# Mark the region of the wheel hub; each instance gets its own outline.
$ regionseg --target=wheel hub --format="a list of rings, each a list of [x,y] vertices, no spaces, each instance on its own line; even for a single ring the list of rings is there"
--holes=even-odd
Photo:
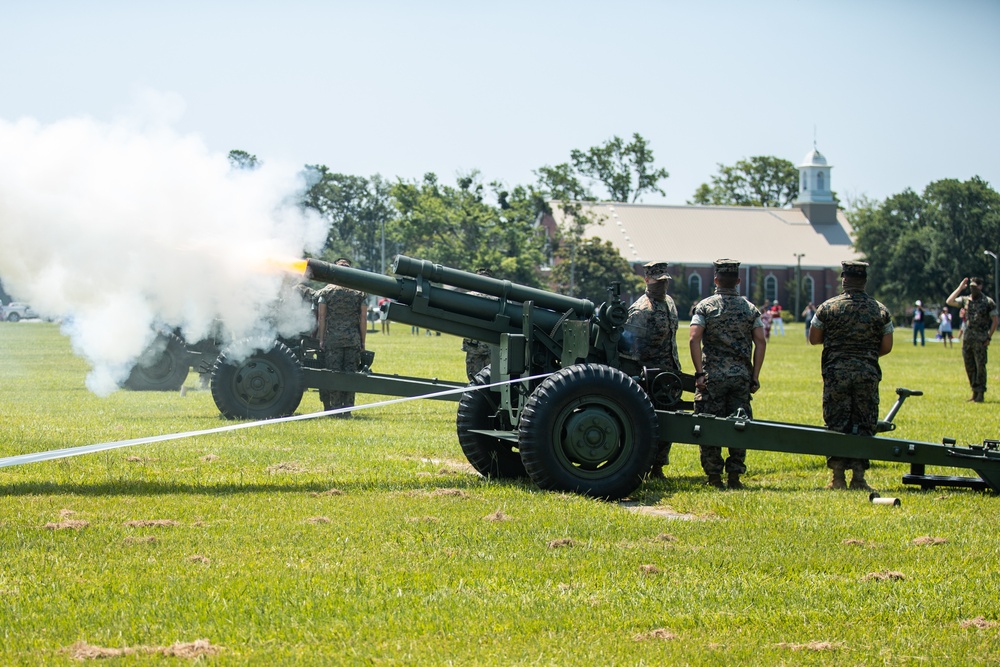
[[[602,410],[586,409],[571,416],[566,422],[566,435],[564,444],[567,456],[575,462],[585,466],[591,466],[604,462],[619,448],[620,438],[620,430],[615,420]]]
[[[253,403],[258,403],[272,399],[279,392],[280,386],[278,375],[273,367],[268,364],[259,362],[250,362],[236,376],[235,381],[237,392],[244,400]]]

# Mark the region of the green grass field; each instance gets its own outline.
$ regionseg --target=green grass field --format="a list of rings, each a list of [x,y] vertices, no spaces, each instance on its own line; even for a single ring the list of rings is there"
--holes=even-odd
[[[904,466],[874,462],[869,481],[885,496],[901,497],[901,507],[872,505],[864,492],[830,492],[823,458],[750,451],[747,490],[719,492],[704,485],[696,447],[675,444],[666,482],[647,482],[624,504],[540,491],[529,484],[485,481],[465,463],[455,436],[455,403],[416,401],[359,412],[354,420],[307,420],[0,469],[0,665],[76,664],[100,656],[103,664],[204,662],[208,664],[548,665],[1000,665],[1000,497],[961,490],[921,491],[901,484]],[[191,375],[184,394],[121,391],[102,399],[84,389],[86,367],[52,323],[0,324],[0,457],[223,425],[210,396]],[[994,387],[984,404],[970,404],[960,351],[934,343],[915,349],[901,329],[894,352],[883,361],[882,413],[893,403],[895,386],[925,390],[925,396],[909,400],[896,419],[899,437],[938,442],[946,435],[966,444],[1000,436],[1000,359],[993,360]],[[807,347],[800,325],[791,325],[783,337],[772,337],[755,407],[757,418],[811,424],[821,423],[820,349]],[[460,341],[448,336],[414,336],[397,324],[392,336],[369,335],[378,371],[455,380],[465,375]],[[306,393],[301,413],[322,409],[316,392]],[[690,369],[683,326],[682,361]],[[359,405],[383,399],[360,394]]]

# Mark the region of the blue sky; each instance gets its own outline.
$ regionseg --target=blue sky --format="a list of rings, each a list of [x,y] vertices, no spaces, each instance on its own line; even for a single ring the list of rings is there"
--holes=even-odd
[[[44,124],[79,115],[109,122],[126,113],[139,90],[154,90],[182,101],[176,131],[199,136],[211,151],[248,150],[263,159],[327,165],[336,172],[414,179],[431,170],[447,182],[472,169],[510,184],[532,182],[534,168],[569,160],[569,152],[638,131],[651,143],[658,165],[670,170],[666,199],[646,197],[648,203],[682,204],[723,164],[754,155],[775,155],[798,163],[816,142],[833,166],[833,188],[844,198],[865,194],[878,199],[940,179],[980,176],[1000,188],[1000,134],[995,127],[1000,103],[1000,2],[954,0],[950,2],[903,1],[649,2],[398,2],[274,1],[76,2],[39,0],[4,4],[0,12],[0,120],[35,119]]]

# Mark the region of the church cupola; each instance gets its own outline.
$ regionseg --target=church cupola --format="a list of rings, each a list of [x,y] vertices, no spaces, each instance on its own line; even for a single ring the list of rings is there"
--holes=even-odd
[[[836,223],[837,206],[831,187],[831,178],[830,174],[832,167],[814,145],[814,149],[806,155],[802,163],[798,167],[800,179],[798,196],[794,205],[802,210],[812,224]]]

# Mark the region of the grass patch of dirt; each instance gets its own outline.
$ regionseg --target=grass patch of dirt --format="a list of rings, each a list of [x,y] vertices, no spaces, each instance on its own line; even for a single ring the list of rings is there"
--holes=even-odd
[[[913,540],[913,544],[920,546],[937,545],[947,543],[947,539],[945,538],[928,536],[921,536]]]
[[[62,650],[76,660],[104,659],[135,655],[158,655],[190,659],[195,659],[205,656],[212,656],[221,652],[222,648],[211,644],[208,639],[201,639],[188,643],[177,643],[170,646],[145,646],[116,648],[95,646],[82,641]]]
[[[90,525],[89,522],[85,520],[75,520],[69,519],[58,522],[50,522],[45,524],[43,528],[50,530],[80,530]]]
[[[817,641],[813,641],[805,643],[790,643],[784,642],[774,645],[779,648],[785,648],[794,651],[831,651],[845,648],[845,645],[841,642]]]
[[[651,631],[637,634],[633,636],[633,641],[640,642],[642,641],[657,640],[665,641],[677,639],[677,635],[664,628],[658,628]]]
[[[975,618],[964,620],[959,623],[960,627],[964,629],[974,628],[979,629],[988,629],[1000,627],[1000,622],[988,620],[981,616]]]
[[[134,520],[126,521],[124,525],[131,527],[170,527],[180,525],[178,521],[167,519],[156,519],[154,520]]]
[[[512,520],[511,516],[498,509],[494,512],[490,514],[483,517],[484,520],[492,522],[502,522]]]
[[[864,581],[892,581],[905,580],[906,576],[902,573],[897,571],[883,571],[879,572],[874,572],[866,574],[862,579]]]
[[[571,538],[562,538],[554,540],[547,542],[547,547],[551,549],[560,548],[571,547],[576,545],[575,541]]]

